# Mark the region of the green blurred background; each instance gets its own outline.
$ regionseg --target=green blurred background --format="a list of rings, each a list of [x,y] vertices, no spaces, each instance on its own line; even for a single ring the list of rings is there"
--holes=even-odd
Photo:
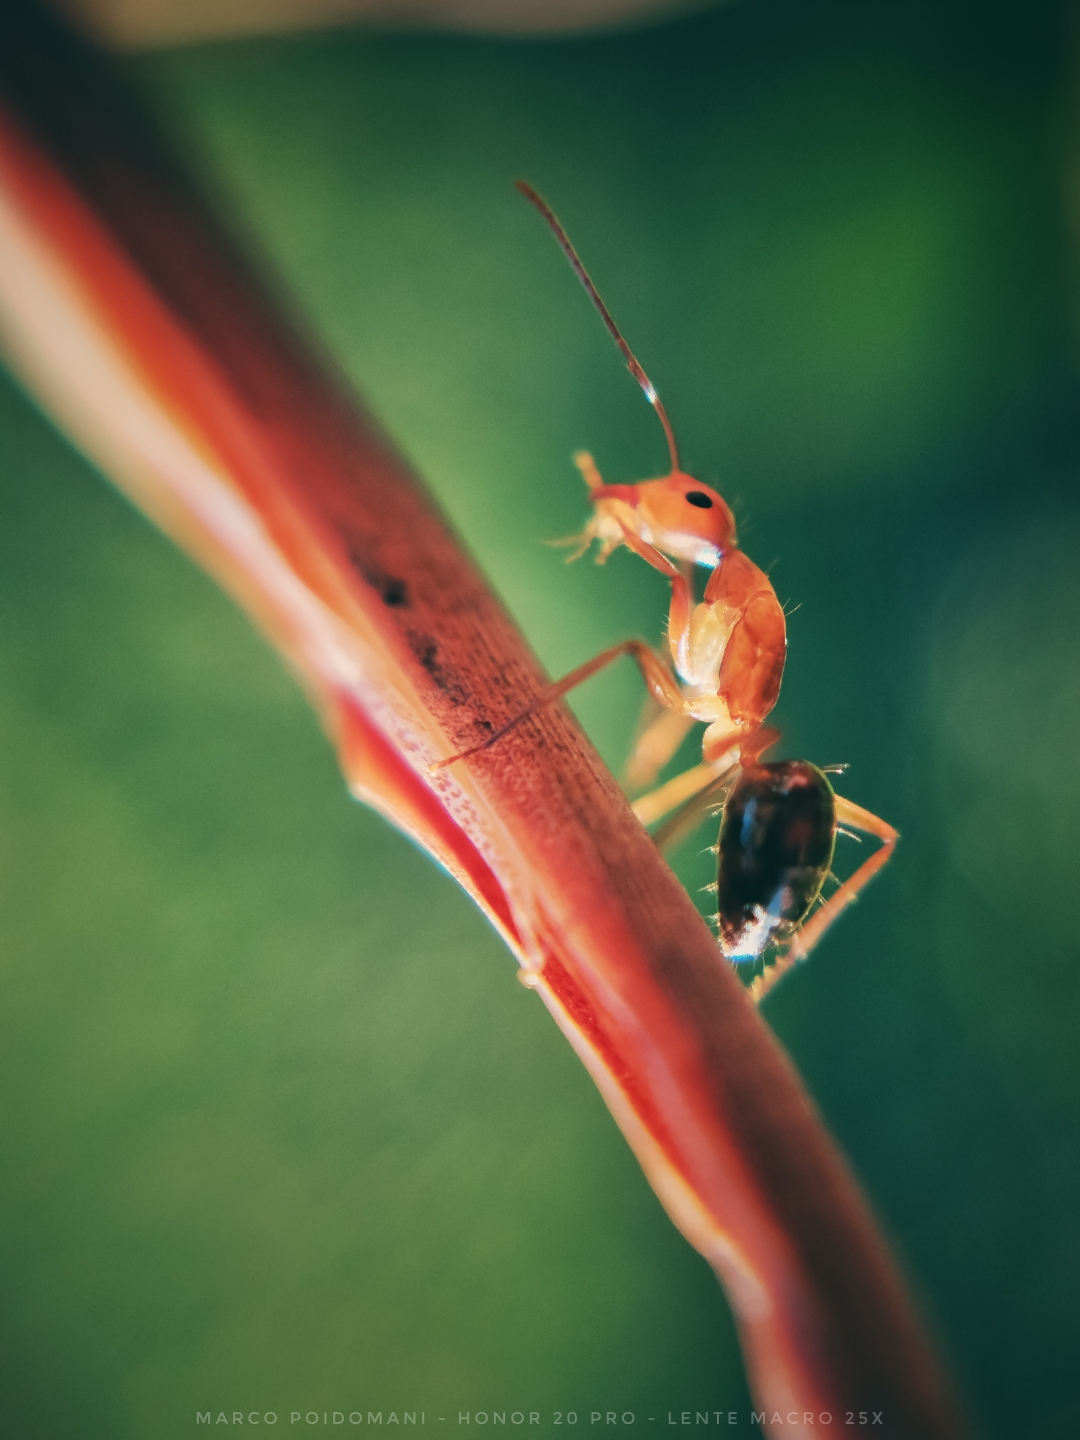
[[[1077,1348],[1080,1073],[1077,909],[1080,542],[1074,6],[763,1],[636,33],[553,42],[330,34],[232,43],[127,60],[125,67],[245,246],[340,361],[434,491],[553,674],[632,631],[659,638],[666,586],[630,555],[569,567],[540,541],[579,529],[587,509],[570,452],[587,445],[611,481],[660,472],[663,436],[542,225],[509,185],[525,175],[557,209],[672,413],[688,468],[732,499],[745,546],[794,609],[780,718],[785,753],[852,765],[838,788],[898,824],[904,838],[894,863],[766,1010],[871,1196],[988,1437],[1080,1434]],[[205,578],[125,505],[5,380],[0,391],[0,1154],[1,1426],[16,1437],[168,1437],[196,1434],[195,1412],[276,1411],[425,1410],[427,1419],[504,1408],[552,1412],[635,1411],[638,1431],[684,1408],[749,1412],[733,1326],[710,1273],[665,1219],[587,1077],[476,911],[410,843],[347,799],[327,743],[273,654]],[[640,705],[640,683],[630,666],[591,682],[574,704],[610,764],[621,765]],[[706,835],[678,858],[689,886],[707,881]]]

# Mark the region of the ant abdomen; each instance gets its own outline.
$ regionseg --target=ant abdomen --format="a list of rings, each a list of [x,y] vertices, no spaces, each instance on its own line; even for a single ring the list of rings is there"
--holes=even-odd
[[[719,938],[724,954],[735,963],[757,960],[771,944],[789,938],[808,915],[830,870],[836,837],[835,797],[828,779],[818,768],[805,761],[786,761],[748,766],[725,802],[718,844]]]

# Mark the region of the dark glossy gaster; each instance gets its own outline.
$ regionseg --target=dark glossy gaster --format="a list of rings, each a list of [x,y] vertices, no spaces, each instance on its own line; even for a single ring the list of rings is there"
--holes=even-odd
[[[718,844],[718,918],[720,943],[725,955],[735,963],[757,961],[770,945],[788,939],[805,920],[818,897],[831,866],[836,836],[836,811],[834,794],[825,774],[807,761],[785,761],[747,766],[725,802]]]

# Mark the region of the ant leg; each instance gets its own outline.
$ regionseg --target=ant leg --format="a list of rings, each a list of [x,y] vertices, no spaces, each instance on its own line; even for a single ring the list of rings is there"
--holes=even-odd
[[[650,825],[678,807],[696,798],[721,775],[726,775],[735,767],[731,765],[721,768],[713,763],[704,762],[683,772],[661,786],[636,800],[631,804],[635,814],[643,824]]]
[[[640,791],[655,783],[658,773],[674,755],[694,722],[693,717],[684,713],[664,709],[657,715],[651,714],[652,704],[651,699],[646,702],[647,723],[642,725],[635,739],[632,751],[624,771],[623,779],[625,787],[631,791]]]
[[[754,763],[765,750],[779,739],[779,731],[766,727],[734,729],[712,739],[707,732],[703,745],[703,763],[689,769],[633,803],[632,808],[643,824],[649,825],[702,792],[720,776],[727,776],[740,764]],[[731,758],[737,748],[739,752],[739,758]],[[686,828],[680,819],[680,833]]]
[[[689,645],[692,602],[692,591],[687,575],[660,551],[639,537],[625,525],[621,525],[624,541],[629,548],[671,581],[672,590],[668,624],[668,642],[675,664],[679,665],[680,657],[684,658]]]
[[[724,768],[710,767],[711,780],[671,813],[669,818],[652,833],[653,840],[662,853],[667,854],[695,832],[707,818],[716,816],[721,810],[737,780],[740,768],[737,763]]]
[[[829,899],[823,903],[817,914],[798,931],[777,961],[750,985],[750,992],[754,1001],[759,1001],[787,971],[806,957],[827,929],[845,908],[856,900],[859,893],[872,877],[886,865],[893,852],[899,836],[893,827],[870,812],[840,797],[836,797],[836,817],[839,822],[876,837],[882,844]]]
[[[641,640],[630,639],[604,651],[540,692],[538,696],[514,718],[480,743],[428,766],[428,774],[432,775],[452,764],[487,749],[527,717],[550,704],[622,656],[628,654],[636,661],[651,695],[668,709],[682,710],[685,702],[677,683],[661,656]]]

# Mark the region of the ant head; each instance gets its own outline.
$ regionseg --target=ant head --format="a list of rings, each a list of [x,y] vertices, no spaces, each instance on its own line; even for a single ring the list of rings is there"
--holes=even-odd
[[[672,468],[667,477],[630,486],[604,486],[585,473],[598,509],[584,535],[585,543],[594,538],[601,540],[601,560],[622,542],[624,525],[671,557],[715,568],[725,551],[735,545],[735,524],[731,511],[719,494],[680,470],[675,434],[656,390],[626,342],[556,216],[539,194],[524,181],[515,181],[516,188],[536,208],[547,223],[626,362],[630,372],[654,408],[664,430]]]
[[[631,485],[602,486],[593,490],[590,498],[603,510],[610,507],[612,501],[623,502],[617,508],[620,521],[662,552],[674,558],[705,566],[716,567],[724,553],[736,545],[736,526],[731,510],[718,492],[677,469],[664,478]]]
[[[736,528],[732,512],[720,494],[677,469],[665,478],[639,484],[637,511],[646,528],[651,532],[651,543],[670,556],[713,567],[736,542]]]

